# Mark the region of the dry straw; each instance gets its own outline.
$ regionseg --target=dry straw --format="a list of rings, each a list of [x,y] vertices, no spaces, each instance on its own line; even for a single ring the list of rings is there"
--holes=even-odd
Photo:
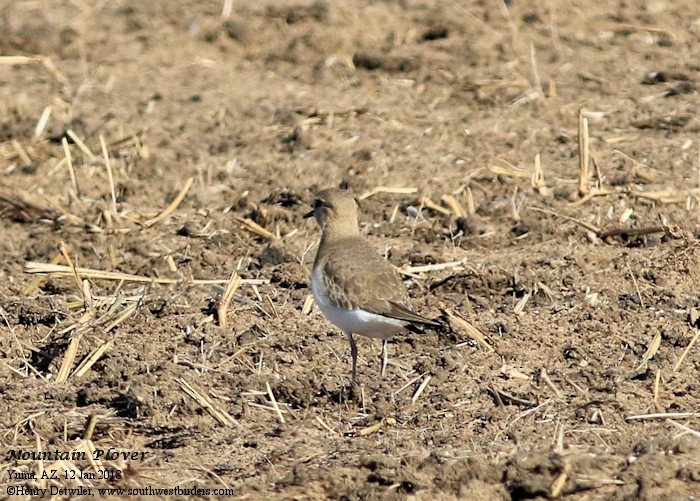
[[[285,424],[285,420],[269,383],[270,382],[266,382],[266,390],[273,408],[274,409],[281,424]]]
[[[222,328],[227,328],[227,312],[234,294],[241,284],[242,280],[236,271],[234,271],[226,285],[225,290],[217,304],[216,309],[219,326]]]
[[[255,234],[268,240],[276,240],[278,237],[274,234],[268,230],[261,226],[250,218],[246,218],[235,216],[234,218],[241,223],[242,227],[248,231]]]
[[[653,403],[656,410],[659,411],[660,409],[659,399],[660,383],[661,370],[657,369],[655,376],[653,392]]]
[[[56,382],[59,383],[65,382],[68,378],[69,373],[75,360],[79,343],[82,337],[82,333],[77,333],[72,336],[69,346],[64,354],[62,363],[58,374],[56,378]]]
[[[417,204],[428,209],[436,212],[445,216],[451,216],[452,212],[444,207],[436,203],[429,198],[425,195],[419,195],[413,202],[413,204]]]
[[[73,165],[72,158],[69,145],[65,137],[61,139],[62,146],[64,151],[65,159],[69,172],[73,188],[77,196],[80,196],[80,192],[79,187]]]
[[[626,420],[630,421],[635,420],[647,420],[668,419],[672,418],[679,419],[683,419],[700,418],[700,412],[677,412],[673,413],[655,413],[635,415],[626,416]]]
[[[396,420],[392,417],[388,417],[381,420],[374,424],[362,429],[358,430],[354,435],[361,437],[370,435],[378,432],[386,425],[392,426],[396,424]]]
[[[533,175],[532,173],[531,185],[540,195],[545,196],[549,196],[551,193],[549,189],[546,185],[544,178],[544,172],[541,163],[541,157],[539,153],[535,157]]]
[[[415,404],[416,402],[427,387],[432,377],[431,375],[427,375],[421,384],[416,390],[412,397],[412,403]]]
[[[412,187],[394,187],[378,186],[362,194],[357,198],[360,200],[364,200],[379,194],[385,193],[386,194],[414,194],[418,192],[418,188]]]
[[[69,83],[67,79],[57,68],[51,59],[47,56],[38,55],[36,56],[0,56],[0,65],[19,66],[25,65],[40,64],[59,82],[64,86],[69,87]]]
[[[80,363],[76,369],[73,374],[74,377],[80,377],[86,374],[92,367],[114,344],[114,340],[109,340],[101,345],[95,349]]]
[[[397,269],[398,272],[405,275],[412,276],[421,273],[439,271],[447,269],[453,269],[457,271],[463,270],[466,260],[459,260],[461,261],[456,261],[444,263],[437,263],[428,265],[406,266]]]
[[[111,161],[109,154],[103,135],[100,134],[99,138],[102,152],[104,159],[107,172],[109,185],[110,189],[111,199],[111,205],[110,207],[113,217],[117,217],[117,202],[115,186],[112,168]]]
[[[466,214],[466,212],[454,195],[446,195],[441,198],[450,208],[453,214],[457,217],[464,217]]]
[[[310,314],[314,301],[313,295],[309,294],[308,294],[305,299],[302,309],[302,315],[306,315]]]
[[[46,279],[46,276],[39,275],[32,278],[28,285],[24,288],[23,293],[25,295],[30,295],[34,293],[43,283]],[[52,265],[58,265],[63,260],[63,256],[60,252],[54,256],[49,264]]]
[[[484,347],[487,351],[492,352],[496,351],[486,340],[482,333],[477,328],[454,312],[449,309],[445,309],[444,312],[447,317],[451,327],[455,331],[460,331],[466,333],[467,335],[475,340]]]
[[[89,148],[78,136],[72,129],[69,129],[65,132],[78,147],[89,160],[96,158],[94,154]]]
[[[22,146],[16,139],[12,139],[11,144],[14,149],[16,153],[25,165],[29,165],[33,163],[32,159],[27,152]]]
[[[228,412],[217,405],[208,397],[193,387],[190,383],[183,379],[179,379],[178,382],[185,393],[206,409],[209,414],[218,422],[222,425],[227,426],[235,425],[240,427],[240,425]]]
[[[655,356],[661,344],[662,337],[661,332],[658,332],[653,338],[647,350],[643,356],[639,368],[645,367],[648,362]]]
[[[231,279],[176,279],[152,277],[80,267],[72,268],[69,266],[51,263],[30,262],[25,262],[24,272],[30,274],[40,274],[62,276],[73,276],[76,272],[82,277],[91,279],[162,284],[182,284],[205,285],[226,284]],[[241,279],[242,284],[260,285],[269,283],[269,279]]]
[[[579,193],[581,197],[588,195],[589,191],[590,152],[589,140],[588,121],[585,110],[581,109],[579,111],[579,126],[578,130],[579,146]]]
[[[564,460],[564,467],[560,473],[554,481],[551,486],[549,499],[553,499],[558,497],[561,495],[566,482],[569,477],[571,467],[568,461]]]
[[[331,433],[335,435],[338,435],[339,433],[331,428],[320,416],[315,416],[315,419],[320,426]]]
[[[47,125],[51,115],[53,109],[51,105],[45,107],[35,127],[34,134],[34,140],[40,139]]]
[[[700,335],[700,329],[695,329],[695,334],[689,343],[684,350],[679,359],[674,366],[673,370],[674,372],[678,371],[680,367],[687,355],[693,347],[697,340]]]
[[[688,434],[693,435],[696,439],[700,439],[700,432],[697,431],[687,426],[677,422],[671,419],[668,419],[667,422],[683,431],[675,436],[674,435],[674,439],[678,439],[682,436]]]
[[[145,227],[150,227],[156,224],[166,218],[174,212],[182,201],[191,187],[194,181],[195,177],[191,177],[186,181],[185,185],[172,202],[159,214],[155,217],[144,222]]]

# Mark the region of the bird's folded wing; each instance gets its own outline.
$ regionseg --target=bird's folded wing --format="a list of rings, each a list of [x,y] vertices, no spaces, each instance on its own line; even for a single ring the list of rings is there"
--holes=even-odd
[[[441,325],[434,321],[421,316],[402,305],[393,301],[387,301],[388,305],[388,308],[382,308],[381,311],[374,311],[368,310],[368,311],[399,320],[406,321],[412,323],[416,323],[438,327]]]
[[[409,306],[409,297],[403,282],[392,265],[369,248],[354,249],[355,258],[360,254],[360,259],[349,259],[346,247],[335,249],[323,266],[324,288],[331,302],[338,306],[350,309],[362,309],[369,312],[407,322],[436,326],[440,325],[413,312]]]

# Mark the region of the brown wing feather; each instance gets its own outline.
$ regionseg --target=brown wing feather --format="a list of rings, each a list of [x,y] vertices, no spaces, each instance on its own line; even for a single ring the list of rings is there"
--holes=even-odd
[[[325,250],[325,259],[319,264],[323,267],[325,280],[324,285],[329,298],[338,306],[351,309],[360,308],[373,313],[406,321],[434,325],[439,325],[411,311],[408,293],[403,282],[394,267],[361,238],[349,238],[338,241]]]
[[[390,312],[386,314],[384,313],[380,313],[389,317],[414,323],[418,323],[428,325],[435,327],[440,327],[439,323],[421,316],[400,304],[390,301],[389,303],[391,308]],[[374,313],[378,313],[380,312],[372,311]]]

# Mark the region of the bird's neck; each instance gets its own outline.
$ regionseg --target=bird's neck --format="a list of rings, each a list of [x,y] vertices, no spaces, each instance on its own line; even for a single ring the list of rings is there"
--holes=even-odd
[[[339,240],[344,238],[360,236],[359,226],[355,220],[328,220],[325,224],[323,229],[322,242],[326,241],[326,242]]]
[[[322,235],[317,254],[315,264],[318,264],[325,253],[325,249],[333,245],[337,242],[341,242],[346,239],[351,238],[358,238],[361,236],[357,222],[353,221],[345,222],[331,221],[327,221],[323,228]]]

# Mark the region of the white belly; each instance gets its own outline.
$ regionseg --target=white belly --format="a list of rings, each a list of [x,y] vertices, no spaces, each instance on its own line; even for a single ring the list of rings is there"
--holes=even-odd
[[[386,339],[391,337],[404,329],[404,322],[365,311],[360,309],[352,310],[348,310],[334,306],[327,300],[323,286],[323,282],[317,276],[318,272],[314,270],[311,281],[313,297],[315,301],[326,318],[335,325],[346,333],[354,333],[381,339]]]

